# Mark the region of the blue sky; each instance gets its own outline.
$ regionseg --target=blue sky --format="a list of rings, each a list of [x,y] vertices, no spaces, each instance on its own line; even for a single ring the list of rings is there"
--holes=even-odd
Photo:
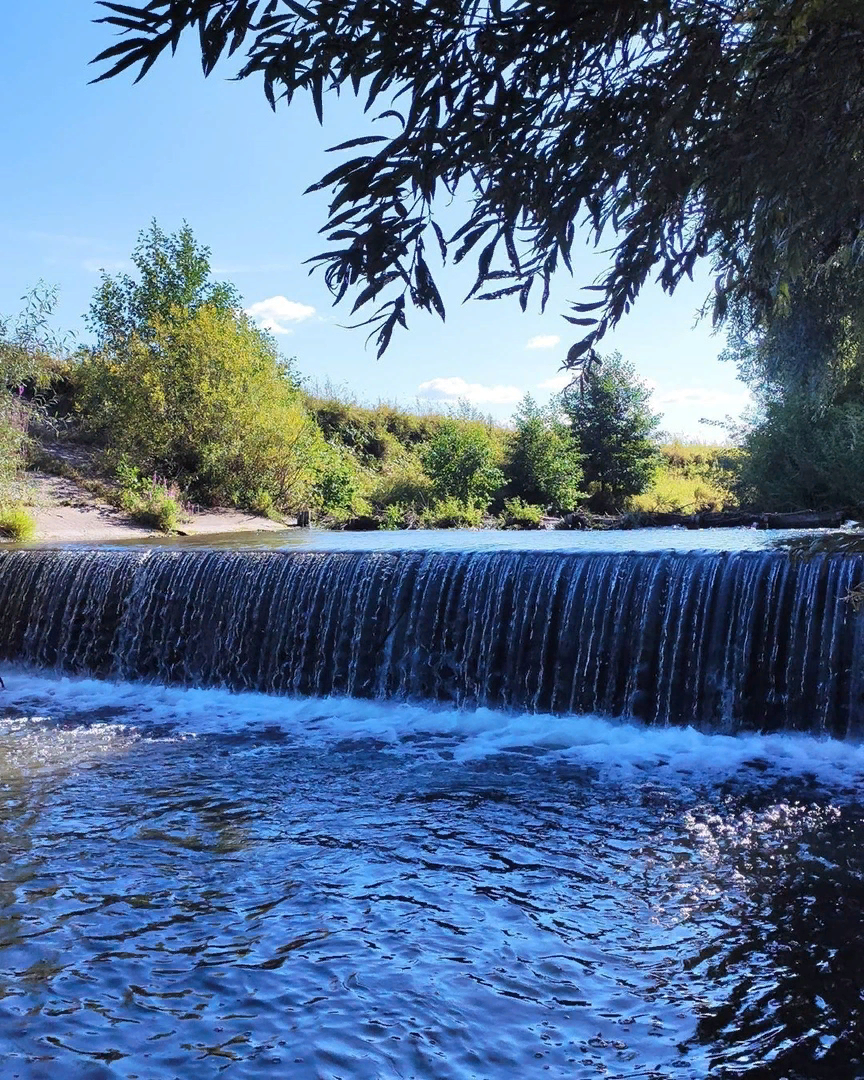
[[[577,330],[559,318],[569,300],[604,269],[604,258],[586,246],[575,261],[575,278],[561,274],[545,314],[507,301],[460,303],[471,283],[468,269],[452,268],[441,277],[448,314],[446,323],[418,312],[379,362],[361,330],[346,329],[350,311],[344,304],[335,309],[319,275],[310,276],[302,261],[325,247],[317,230],[325,221],[326,194],[303,196],[303,191],[335,163],[325,148],[367,130],[361,111],[351,99],[326,103],[322,130],[307,100],[272,114],[258,82],[229,82],[230,67],[204,80],[191,42],[172,60],[161,61],[137,87],[127,76],[94,86],[88,60],[113,41],[111,28],[92,23],[100,10],[91,0],[30,0],[7,11],[0,48],[0,107],[5,133],[0,174],[0,313],[16,312],[20,296],[40,279],[61,287],[57,323],[84,336],[81,320],[102,270],[125,269],[138,233],[153,217],[168,231],[188,220],[199,240],[210,246],[216,275],[234,282],[257,317],[276,331],[281,348],[310,379],[346,388],[361,400],[447,402],[463,396],[502,419],[508,416],[525,390],[542,399],[561,383],[560,363]],[[710,289],[707,265],[696,281],[669,298],[652,287],[602,348],[620,350],[654,389],[654,404],[669,432],[718,438],[717,429],[700,427],[699,418],[737,415],[749,397],[730,366],[716,361],[724,343],[705,321],[694,327],[696,312]]]

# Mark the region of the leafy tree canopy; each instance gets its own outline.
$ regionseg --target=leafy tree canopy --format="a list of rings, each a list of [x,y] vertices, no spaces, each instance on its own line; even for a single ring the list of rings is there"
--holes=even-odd
[[[749,384],[761,406],[788,396],[809,399],[812,405],[832,405],[854,400],[864,404],[864,268],[838,265],[822,272],[814,278],[798,281],[790,288],[788,298],[767,323],[755,325],[752,310],[733,308],[729,321],[728,344],[720,358],[735,362],[742,379]]]
[[[558,399],[581,449],[584,484],[590,508],[602,512],[620,511],[631,496],[642,493],[651,482],[657,462],[656,440],[660,417],[649,408],[651,392],[638,378],[633,367],[624,361],[619,353],[613,353],[586,373],[581,386],[565,390]]]
[[[444,499],[451,498],[473,507],[485,506],[493,494],[503,483],[503,475],[496,463],[496,448],[488,432],[478,423],[461,423],[455,417],[443,420],[439,430],[425,446],[422,455],[423,464],[438,497]]]
[[[793,279],[842,255],[858,262],[864,249],[864,6],[857,0],[274,0],[140,0],[128,3],[102,2],[123,38],[100,54],[103,80],[131,67],[142,77],[165,49],[174,50],[186,31],[197,31],[205,74],[238,50],[246,55],[238,77],[261,76],[270,105],[308,91],[322,119],[326,91],[349,89],[386,125],[333,149],[352,152],[318,183],[333,193],[326,230],[329,248],[315,258],[337,299],[355,290],[354,310],[377,303],[369,322],[383,351],[410,304],[445,315],[430,263],[430,250],[456,262],[476,257],[477,277],[470,296],[516,295],[524,309],[535,286],[545,304],[552,275],[562,264],[569,268],[577,227],[584,220],[595,240],[611,242],[611,265],[589,300],[564,317],[589,329],[569,352],[568,366],[578,366],[629,308],[650,276],[670,292],[707,255],[716,267],[715,318],[723,318],[729,298],[751,302],[757,314],[768,312]],[[437,202],[467,189],[469,209],[459,228],[446,234],[436,219]]]
[[[553,410],[540,408],[530,395],[525,394],[514,416],[515,430],[510,438],[505,464],[508,493],[533,505],[565,511],[571,511],[584,497],[580,489],[583,478],[579,448],[567,426]]]
[[[315,469],[326,450],[324,441],[278,358],[274,346],[246,318],[205,303],[189,316],[176,309],[151,320],[146,340],[138,336],[82,354],[75,375],[78,403],[88,428],[101,435],[114,461],[124,461],[147,474],[155,473],[179,485],[200,502],[254,506],[262,502],[279,507],[302,506],[316,477]]]
[[[182,319],[193,315],[205,305],[232,314],[242,307],[240,295],[231,283],[211,281],[210,249],[197,242],[190,227],[185,223],[177,233],[167,234],[154,220],[148,228],[139,234],[138,243],[131,256],[138,275],[121,274],[113,277],[103,271],[101,283],[92,300],[87,323],[101,344],[126,342],[134,336],[145,340],[155,333],[155,320]]]
[[[40,282],[22,298],[23,307],[16,316],[0,316],[0,388],[20,389],[23,384],[34,386],[47,384],[60,371],[68,355],[70,340],[55,333],[50,321],[57,302],[57,288]]]

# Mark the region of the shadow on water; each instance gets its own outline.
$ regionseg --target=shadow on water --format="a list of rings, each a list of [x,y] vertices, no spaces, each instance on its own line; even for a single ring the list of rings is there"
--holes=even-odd
[[[794,557],[805,558],[821,555],[846,554],[864,554],[864,530],[848,531],[819,530],[808,533],[798,533],[794,535],[774,535],[769,546],[778,552],[785,552]]]
[[[718,1000],[699,1008],[695,1042],[708,1050],[711,1075],[762,1080],[831,1080],[864,1076],[864,875],[864,812],[861,807],[805,806],[780,802],[763,815],[744,812],[726,822],[728,871],[743,887],[737,922],[684,964]],[[787,836],[781,845],[766,824],[769,819]]]

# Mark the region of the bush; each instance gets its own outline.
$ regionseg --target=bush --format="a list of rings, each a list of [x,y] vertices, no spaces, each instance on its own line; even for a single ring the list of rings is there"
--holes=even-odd
[[[157,473],[182,487],[198,503],[250,506],[266,492],[276,507],[291,508],[308,504],[320,462],[327,454],[326,444],[304,406],[270,339],[238,314],[203,305],[191,316],[176,311],[170,319],[155,318],[147,341],[135,338],[91,352],[82,360],[77,371],[79,405],[85,425],[103,438],[113,459],[125,458],[145,474]]]
[[[112,501],[120,508],[127,512],[133,521],[144,526],[168,532],[176,531],[182,511],[177,492],[171,490],[155,477],[148,479],[142,477],[137,469],[122,460],[115,469],[118,487]]]
[[[26,450],[28,445],[27,431],[28,417],[25,409],[12,395],[0,398],[0,498],[8,495],[20,470],[24,467]]]
[[[518,500],[564,512],[571,510],[585,497],[580,488],[583,478],[579,448],[566,426],[560,422],[552,411],[539,408],[530,396],[525,395],[514,417],[515,430],[510,437],[504,469],[507,482],[507,492]]]
[[[502,511],[497,519],[501,528],[510,529],[535,529],[540,527],[544,516],[544,508],[527,502],[517,497],[504,500]]]
[[[495,448],[487,430],[479,424],[449,418],[442,421],[440,429],[422,450],[422,462],[439,500],[453,500],[466,506],[485,508],[496,490],[502,486],[504,477],[495,460]]]
[[[49,324],[56,301],[56,290],[40,284],[24,297],[24,309],[15,317],[0,316],[0,500],[12,501],[16,480],[25,464],[25,454],[31,443],[27,434],[33,419],[46,421],[48,417],[47,405],[53,400],[52,383],[60,379],[65,364],[66,348],[64,341],[56,337]]]
[[[426,510],[435,500],[434,486],[417,457],[405,455],[383,471],[376,477],[369,492],[368,498],[373,505],[381,509],[396,505],[418,511]]]
[[[22,543],[30,542],[36,537],[36,523],[32,516],[24,509],[16,507],[0,508],[0,536]]]
[[[385,530],[397,530],[410,527],[417,524],[418,520],[415,510],[400,503],[393,503],[383,508],[378,515],[381,528]]]
[[[436,502],[419,516],[419,524],[424,528],[477,528],[483,524],[483,509],[472,504],[462,501],[451,496],[440,500]]]
[[[631,498],[629,505],[631,509],[647,512],[670,512],[691,513],[709,510],[720,510],[737,505],[737,490],[740,483],[741,451],[736,448],[675,442],[658,448],[658,467],[648,490]]]
[[[334,450],[323,462],[314,488],[316,504],[326,513],[341,512],[354,512],[361,504],[361,477],[358,465],[347,453],[340,453]]]
[[[751,431],[745,440],[741,479],[743,500],[762,509],[780,511],[864,507],[864,472],[861,468],[861,458],[864,447],[864,403],[818,404],[803,396],[790,395],[785,400],[767,405],[764,420]]]
[[[135,497],[127,508],[132,520],[144,526],[158,529],[164,532],[171,532],[176,531],[181,513],[181,508],[177,501],[166,492],[155,487],[143,495]]]
[[[541,526],[544,514],[543,507],[530,504],[518,498],[505,499],[503,511],[500,517],[501,524],[506,528],[536,529]]]

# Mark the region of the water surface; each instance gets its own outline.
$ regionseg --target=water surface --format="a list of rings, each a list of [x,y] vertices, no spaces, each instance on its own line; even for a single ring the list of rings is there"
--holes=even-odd
[[[244,550],[248,549],[339,551],[399,551],[424,550],[464,552],[481,551],[648,552],[659,551],[744,551],[782,548],[798,539],[807,544],[821,537],[828,550],[836,540],[842,546],[846,538],[860,551],[861,532],[836,530],[765,530],[745,527],[739,528],[689,529],[681,526],[627,530],[587,530],[583,531],[466,529],[349,531],[290,528],[282,531],[158,537],[112,544],[25,545],[35,547],[194,548]]]
[[[0,893],[0,1046],[6,1078],[347,1077],[738,1078],[824,1080],[864,1075],[862,1008],[864,865],[861,790],[864,748],[801,736],[707,736],[688,729],[653,730],[587,717],[556,718],[367,701],[295,699],[64,679],[20,670],[9,673],[0,711],[0,840],[4,861]]]

